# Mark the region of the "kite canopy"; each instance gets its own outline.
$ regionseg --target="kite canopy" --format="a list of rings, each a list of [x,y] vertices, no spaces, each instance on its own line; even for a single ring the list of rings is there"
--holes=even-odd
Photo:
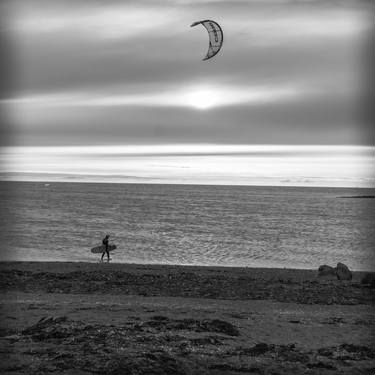
[[[215,22],[211,20],[205,20],[201,21],[195,22],[190,26],[192,27],[201,24],[207,29],[209,36],[209,47],[206,55],[204,59],[202,60],[207,60],[211,58],[217,54],[221,48],[223,43],[223,33],[221,27]]]

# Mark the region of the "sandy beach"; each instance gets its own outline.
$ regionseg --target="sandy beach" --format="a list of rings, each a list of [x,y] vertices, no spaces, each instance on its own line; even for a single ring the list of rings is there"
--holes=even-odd
[[[230,374],[333,374],[369,374],[375,371],[374,305],[374,290],[360,283],[364,273],[355,272],[352,281],[339,281],[334,278],[320,278],[315,270],[269,269],[204,267],[93,263],[4,262],[0,264],[1,290],[1,374],[9,374]]]

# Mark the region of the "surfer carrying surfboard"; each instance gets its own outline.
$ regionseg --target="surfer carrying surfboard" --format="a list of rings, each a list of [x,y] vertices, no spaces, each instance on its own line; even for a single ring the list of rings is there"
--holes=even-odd
[[[101,260],[99,261],[103,262],[103,259],[106,252],[107,254],[108,261],[112,259],[109,257],[109,253],[117,248],[117,246],[113,244],[109,244],[109,235],[105,235],[107,236],[102,240],[102,244],[100,246],[96,246],[92,248],[91,247],[91,252],[95,254],[102,254]]]
[[[109,252],[109,239],[110,235],[108,233],[102,241],[102,244],[105,245],[105,249],[102,254],[101,259],[102,262],[105,254],[106,253],[107,255],[107,259],[108,263],[110,259]]]

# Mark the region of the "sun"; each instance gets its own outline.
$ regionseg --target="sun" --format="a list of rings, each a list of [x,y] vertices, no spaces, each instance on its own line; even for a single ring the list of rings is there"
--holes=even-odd
[[[196,89],[198,90],[194,90],[187,94],[186,100],[186,104],[196,109],[202,110],[206,110],[214,107],[218,105],[218,96],[215,90],[211,89]]]

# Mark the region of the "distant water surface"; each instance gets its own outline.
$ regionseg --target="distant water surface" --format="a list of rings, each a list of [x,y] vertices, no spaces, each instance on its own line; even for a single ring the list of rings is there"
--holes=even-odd
[[[322,264],[336,265],[340,261],[357,270],[375,270],[374,254],[375,244],[374,222],[375,218],[375,199],[367,198],[375,195],[375,189],[278,187],[173,185],[139,184],[51,183],[36,182],[0,182],[1,218],[1,260],[68,261],[98,261],[99,254],[91,254],[90,248],[100,244],[105,234],[109,232],[118,249],[112,255],[114,262],[267,267],[316,268]]]

